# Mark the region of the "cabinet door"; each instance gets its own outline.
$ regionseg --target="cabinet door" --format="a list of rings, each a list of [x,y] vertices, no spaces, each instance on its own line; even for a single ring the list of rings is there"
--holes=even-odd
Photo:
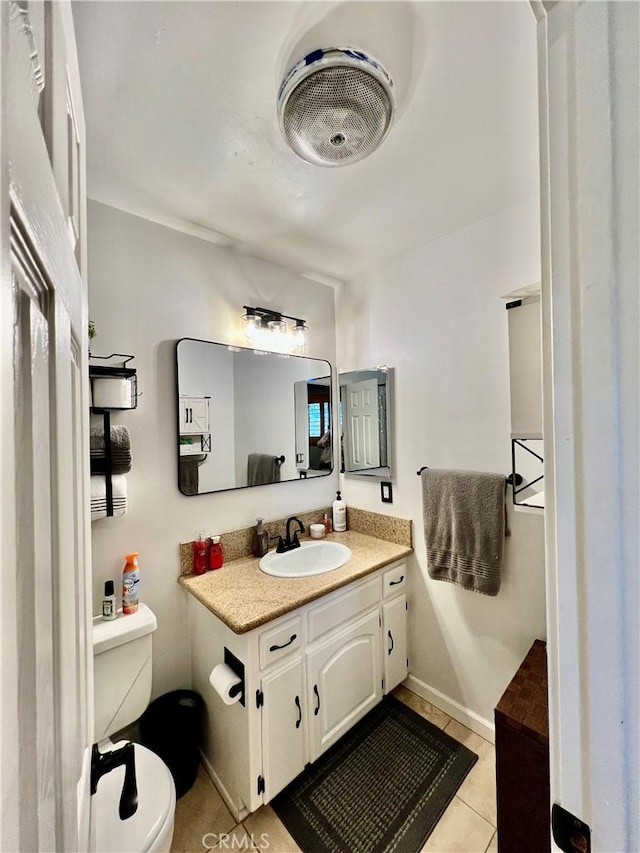
[[[380,653],[380,616],[377,608],[362,617],[340,632],[307,653],[308,697],[311,761],[318,757],[381,699],[382,693]]]
[[[205,398],[185,398],[179,399],[179,430],[180,434],[198,434],[209,433],[209,400]]]
[[[303,658],[299,657],[287,665],[262,678],[263,703],[262,714],[262,737],[264,792],[264,803],[268,802],[303,770],[306,762],[306,725],[304,710],[303,671]]]
[[[209,407],[209,399],[203,398],[195,398],[191,400],[192,414],[192,431],[201,434],[210,432]]]
[[[191,402],[190,398],[180,398],[179,403],[179,430],[180,434],[187,434],[191,432]]]
[[[406,595],[400,595],[383,605],[383,643],[384,677],[385,693],[389,693],[406,677],[408,669],[407,662],[407,630],[406,607]]]

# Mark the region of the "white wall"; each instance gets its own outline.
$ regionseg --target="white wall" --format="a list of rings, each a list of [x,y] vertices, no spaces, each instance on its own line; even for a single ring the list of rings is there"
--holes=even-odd
[[[415,472],[423,466],[510,473],[510,421],[507,318],[502,294],[540,280],[539,200],[531,199],[430,244],[393,259],[343,288],[337,313],[338,365],[340,371],[367,368],[385,363],[395,368],[395,446],[394,505],[381,504],[379,484],[342,477],[344,499],[356,507],[395,514],[413,519],[415,556],[410,577],[410,672],[434,690],[491,724],[494,706],[535,637],[545,637],[543,518],[539,515],[509,512],[512,536],[507,539],[502,588],[496,598],[471,593],[453,585],[428,579],[422,521],[421,484]]]
[[[175,385],[175,340],[187,336],[228,343],[238,340],[240,310],[244,304],[262,305],[306,318],[310,327],[310,356],[335,362],[334,290],[299,277],[275,265],[203,241],[93,201],[89,205],[89,281],[90,315],[99,332],[91,347],[95,354],[134,353],[141,396],[137,410],[113,417],[113,423],[125,423],[131,431],[133,466],[128,478],[129,512],[124,518],[103,520],[92,524],[94,609],[98,611],[104,579],[120,577],[124,554],[132,550],[140,551],[141,595],[157,615],[159,624],[154,640],[154,696],[189,683],[189,672],[185,598],[176,580],[179,572],[178,542],[193,539],[198,531],[221,532],[252,524],[257,516],[276,518],[331,503],[338,475],[187,498],[178,491]]]

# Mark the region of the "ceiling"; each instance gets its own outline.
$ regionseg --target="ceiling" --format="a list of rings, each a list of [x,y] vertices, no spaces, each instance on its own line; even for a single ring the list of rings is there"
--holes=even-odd
[[[73,3],[87,130],[88,188],[90,198],[201,234],[207,238],[274,261],[311,277],[347,280],[379,261],[425,244],[538,193],[536,28],[527,0],[448,2],[236,2],[110,2],[80,0]],[[395,123],[379,149],[358,164],[331,169],[308,165],[287,148],[279,132],[275,98],[284,71],[311,49],[334,45],[353,45],[380,59],[395,80],[398,106]]]

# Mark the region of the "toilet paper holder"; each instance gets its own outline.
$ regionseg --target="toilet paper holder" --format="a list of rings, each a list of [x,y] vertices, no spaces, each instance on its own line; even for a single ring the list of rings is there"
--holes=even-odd
[[[234,697],[240,691],[240,696],[239,703],[243,706],[245,706],[245,668],[243,663],[226,647],[224,647],[224,663],[241,679],[241,683],[231,689],[230,695]]]

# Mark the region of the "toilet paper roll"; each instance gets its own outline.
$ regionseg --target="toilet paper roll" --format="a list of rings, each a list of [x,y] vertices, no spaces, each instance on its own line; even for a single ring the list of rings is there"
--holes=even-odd
[[[225,704],[231,705],[239,701],[242,693],[242,679],[226,664],[218,664],[212,671],[209,678],[211,685],[221,698]]]
[[[124,378],[98,378],[93,380],[93,406],[97,408],[132,408],[132,391],[131,380]]]

